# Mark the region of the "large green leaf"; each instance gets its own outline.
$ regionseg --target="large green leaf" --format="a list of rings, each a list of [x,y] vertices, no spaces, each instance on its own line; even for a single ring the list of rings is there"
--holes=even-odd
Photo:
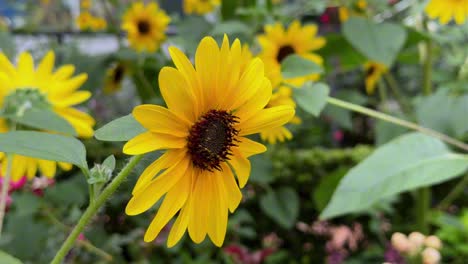
[[[363,66],[367,59],[361,54],[355,51],[355,50],[347,40],[341,34],[333,33],[325,36],[327,44],[322,48],[315,52],[320,55],[325,58],[324,59],[327,65],[327,71],[328,69],[332,70],[336,65],[336,60],[333,58],[339,58],[340,66],[344,70],[351,70]]]
[[[14,115],[4,116],[20,124],[39,129],[64,133],[70,135],[76,135],[75,129],[64,119],[52,111],[45,109],[38,109],[32,108],[26,111],[20,116]]]
[[[310,60],[301,57],[297,55],[293,54],[288,56],[282,61],[281,66],[282,76],[285,78],[292,78],[304,76],[316,73],[322,73],[323,71],[322,67]]]
[[[399,53],[405,42],[407,34],[404,27],[395,24],[385,23],[381,23],[377,24],[370,20],[363,18],[354,17],[349,19],[343,26],[343,33],[346,39],[360,52],[370,60],[379,62],[389,66],[391,66]]]
[[[315,83],[315,84],[308,82],[302,88],[294,90],[294,97],[298,105],[303,109],[309,113],[315,116],[319,116],[324,107],[326,106],[329,93],[329,88],[327,84],[321,83]]]
[[[127,141],[136,136],[146,131],[146,129],[139,124],[130,113],[129,115],[113,120],[96,131],[95,134],[96,139],[103,141]]]
[[[268,192],[260,198],[260,206],[264,213],[270,217],[283,227],[286,228],[291,228],[294,224],[297,218],[299,211],[299,198],[294,189],[288,187],[284,187],[274,191],[273,190]]]
[[[448,180],[460,175],[468,168],[468,156],[455,154],[451,152],[440,140],[418,133],[412,133],[400,137],[382,146],[362,162],[350,170],[340,182],[330,202],[320,216],[323,219],[334,217],[348,213],[352,213],[365,210],[381,199],[406,191],[415,189],[424,186],[428,186]]]
[[[5,252],[0,250],[0,263],[5,264],[22,264],[23,262],[16,258],[10,255]]]
[[[13,153],[47,160],[51,160],[71,163],[78,166],[78,167],[87,168],[86,155],[86,151],[84,145],[78,140],[76,138],[53,134],[33,131],[15,131],[11,132],[0,134],[0,152]]]

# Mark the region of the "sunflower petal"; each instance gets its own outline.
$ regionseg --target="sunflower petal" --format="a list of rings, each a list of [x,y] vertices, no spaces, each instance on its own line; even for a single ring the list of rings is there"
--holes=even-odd
[[[233,154],[231,158],[230,159],[229,164],[231,165],[234,170],[235,174],[237,177],[239,183],[239,187],[242,188],[245,186],[248,180],[250,174],[251,166],[250,161],[245,157],[242,154],[238,149],[233,149]]]
[[[212,194],[211,207],[209,212],[210,216],[208,219],[208,234],[211,239],[216,246],[221,247],[224,241],[225,236],[227,227],[228,213],[228,208],[226,200],[226,191],[224,187],[223,179],[219,173],[216,173],[215,177],[209,177],[208,179],[211,183],[210,190],[209,190]]]
[[[171,135],[148,132],[144,132],[128,141],[124,146],[123,151],[126,154],[133,155],[137,155],[142,154],[161,149],[175,149],[184,147],[186,144],[186,138],[175,137]]]
[[[158,133],[162,133],[169,134],[180,137],[186,137],[188,134],[190,124],[183,119],[179,118],[166,108],[156,105],[148,105],[142,105],[135,107],[132,113],[136,120],[144,127],[153,132]]]
[[[223,179],[226,192],[227,204],[229,209],[231,213],[234,212],[240,203],[242,199],[242,194],[236,182],[233,174],[231,169],[226,164],[222,164],[222,177]]]
[[[240,131],[239,136],[248,135],[261,132],[264,129],[277,127],[285,124],[294,117],[295,111],[292,106],[285,105],[283,106],[278,106],[264,109],[254,116],[246,121],[242,122],[239,126]]]
[[[207,226],[209,213],[211,209],[212,195],[210,192],[211,188],[210,183],[207,179],[211,176],[209,172],[202,171],[200,174],[194,177],[195,185],[192,194],[192,203],[191,214],[189,218],[188,228],[188,232],[192,240],[196,243],[201,243],[205,239],[207,232],[208,227]]]

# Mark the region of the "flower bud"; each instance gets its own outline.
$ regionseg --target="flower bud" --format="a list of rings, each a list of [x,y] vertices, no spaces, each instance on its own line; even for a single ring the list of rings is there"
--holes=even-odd
[[[412,247],[419,249],[423,246],[426,237],[422,234],[419,232],[413,232],[408,235],[408,239],[412,245]]]
[[[427,249],[426,247],[422,253],[422,256],[423,264],[437,264],[441,260],[441,256],[438,250],[434,249],[435,248],[428,247]]]
[[[403,253],[407,252],[409,250],[410,244],[410,243],[407,237],[403,234],[399,232],[397,232],[393,234],[391,238],[391,243],[392,245],[398,252]]]
[[[429,247],[436,249],[441,249],[442,247],[442,243],[440,239],[436,236],[433,235],[429,236],[425,239],[424,244],[428,247]]]

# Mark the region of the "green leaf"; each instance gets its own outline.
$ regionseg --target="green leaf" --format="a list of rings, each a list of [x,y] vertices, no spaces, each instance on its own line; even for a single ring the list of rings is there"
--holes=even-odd
[[[347,40],[340,34],[333,33],[325,36],[327,44],[322,48],[316,51],[316,53],[323,57],[325,62],[327,63],[327,69],[333,69],[333,67],[336,67],[334,58],[339,58],[340,66],[345,70],[351,70],[363,66],[367,59],[361,54],[355,51],[355,50]]]
[[[95,134],[96,139],[103,141],[127,141],[136,136],[146,131],[148,131],[138,123],[130,113],[129,115],[113,120],[96,131]]]
[[[112,171],[115,169],[116,161],[115,157],[113,156],[115,155],[110,155],[110,156],[106,158],[102,164],[104,166]]]
[[[369,208],[381,199],[406,191],[443,182],[458,176],[468,168],[468,156],[451,153],[449,149],[439,140],[420,133],[412,133],[400,137],[384,145],[359,164],[350,170],[337,187],[330,202],[320,216],[323,220],[348,213],[360,212]]]
[[[316,73],[322,73],[323,71],[322,67],[310,60],[306,59],[294,54],[288,56],[282,61],[281,66],[282,76],[287,79],[292,78],[304,76]]]
[[[14,115],[4,116],[20,124],[35,128],[49,131],[53,131],[75,136],[77,135],[75,130],[70,123],[52,111],[45,109],[38,109],[32,108],[26,111],[20,116]]]
[[[295,89],[294,93],[294,97],[298,105],[307,112],[315,116],[319,116],[324,107],[326,106],[329,93],[329,88],[326,84],[322,83],[318,83],[314,84],[309,82],[299,89]]]
[[[375,23],[370,20],[364,18],[352,17],[343,25],[343,33],[345,37],[356,49],[370,60],[382,63],[389,67],[392,65],[405,42],[407,34],[404,27],[395,24],[387,23]]]
[[[16,258],[10,255],[5,252],[0,250],[0,263],[5,264],[22,264],[23,262]]]
[[[36,213],[39,208],[40,204],[40,200],[36,196],[29,192],[15,192],[13,197],[14,201],[14,206],[16,215],[21,216],[30,216],[30,217],[35,213]]]
[[[252,32],[252,28],[246,24],[237,20],[232,20],[230,21],[226,21],[218,23],[215,26],[212,30],[210,35],[222,35],[226,34],[230,36],[237,34],[249,34]]]
[[[314,189],[313,196],[316,207],[319,211],[323,210],[331,199],[333,193],[332,192],[338,185],[340,181],[344,176],[348,170],[347,168],[339,168],[321,179],[318,186]]]
[[[274,178],[272,174],[272,161],[265,155],[256,155],[250,158],[249,158],[251,162],[251,175],[249,181],[253,183],[266,184],[271,183],[274,179]]]
[[[296,192],[292,188],[288,187],[283,187],[276,191],[270,191],[264,195],[260,199],[260,206],[264,213],[268,216],[274,220],[280,225],[285,228],[291,228],[294,224],[297,218],[299,211],[299,198]]]
[[[16,45],[13,37],[11,33],[6,31],[0,31],[0,51],[4,54],[5,54],[7,58],[12,59],[13,59],[16,53]]]
[[[4,133],[0,134],[0,151],[2,152],[11,153],[43,159],[71,163],[78,166],[78,167],[87,168],[86,153],[84,145],[78,140],[76,138],[59,135],[33,131],[14,131],[12,132]]]

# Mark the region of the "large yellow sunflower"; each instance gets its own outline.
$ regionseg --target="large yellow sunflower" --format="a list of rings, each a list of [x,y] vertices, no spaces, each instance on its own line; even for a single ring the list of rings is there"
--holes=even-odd
[[[170,22],[170,18],[164,11],[160,9],[156,2],[152,2],[146,5],[142,1],[134,2],[129,9],[123,16],[122,29],[126,31],[128,40],[131,47],[140,52],[144,51],[153,52],[157,50],[166,37],[165,32],[167,27]]]
[[[11,99],[26,93],[33,95],[35,99],[30,99],[25,97],[29,103],[38,103],[43,107],[47,107],[66,120],[74,127],[78,135],[82,137],[91,137],[94,133],[92,127],[94,124],[94,120],[91,116],[72,107],[85,101],[92,95],[89,91],[75,91],[87,80],[87,75],[82,73],[72,78],[75,68],[71,65],[65,65],[54,71],[54,64],[55,56],[50,50],[35,69],[32,56],[28,53],[21,53],[16,67],[0,52],[0,107],[4,108]],[[25,175],[31,178],[36,174],[38,168],[46,177],[54,177],[57,162],[26,157],[18,155],[13,155],[12,179],[16,180]],[[4,119],[0,117],[0,134],[10,130],[9,123]],[[5,157],[4,153],[0,153],[0,159],[2,163],[2,175],[5,175],[6,167]],[[71,164],[58,163],[63,169],[67,169],[71,168]]]
[[[212,12],[216,7],[220,5],[221,0],[184,0],[183,5],[183,7],[184,13],[189,14],[194,14],[203,15]]]
[[[243,68],[241,64],[241,45],[239,40],[235,40],[231,47],[226,36],[220,48],[213,38],[206,37],[200,42],[195,55],[195,68],[184,54],[175,47],[170,47],[169,51],[176,68],[164,67],[159,73],[159,87],[168,108],[155,105],[138,105],[133,111],[134,118],[148,130],[127,142],[123,150],[125,154],[136,155],[162,149],[167,150],[162,156],[146,168],[137,181],[126,209],[127,214],[136,215],[146,211],[164,196],[162,202],[143,239],[148,242],[154,240],[165,225],[179,212],[169,234],[167,244],[170,248],[179,241],[187,229],[192,240],[199,244],[208,235],[215,245],[219,246],[223,244],[227,226],[228,211],[233,212],[240,203],[242,195],[239,189],[245,186],[250,173],[250,164],[248,157],[266,151],[265,146],[249,139],[245,136],[273,127],[281,126],[294,116],[294,107],[284,106],[265,108],[272,94],[271,84],[264,74],[264,66],[260,58],[253,59]]]
[[[468,16],[468,0],[431,0],[427,6],[425,10],[429,17],[433,19],[438,18],[441,24],[446,24],[453,18],[457,24],[461,24],[465,23],[466,19]]]
[[[289,55],[295,54],[321,65],[323,64],[323,58],[311,52],[319,49],[325,45],[325,38],[316,36],[318,29],[316,25],[307,25],[301,26],[300,21],[294,20],[286,31],[281,23],[277,23],[273,25],[266,25],[264,29],[266,33],[257,37],[262,49],[259,57],[264,61],[268,76],[272,82],[273,86],[276,87],[282,82],[299,87],[309,80],[318,80],[319,74],[310,74],[310,75],[286,79],[281,77],[281,62]]]
[[[291,132],[287,129],[285,125],[281,126],[275,127],[261,131],[260,135],[262,140],[267,142],[271,144],[275,144],[278,142],[283,142],[286,140],[291,140],[293,136]],[[282,86],[280,88],[276,89],[267,105],[266,108],[274,107],[283,105],[287,105],[291,106],[295,108],[296,104],[292,97],[292,90],[290,87]],[[297,116],[296,116],[290,120],[289,123],[294,124],[301,124],[301,119]]]
[[[370,62],[372,61],[368,62],[364,65],[365,75],[365,83],[366,93],[370,95],[374,93],[377,82],[381,79],[382,75],[388,71],[388,68],[384,65],[380,63],[376,62]]]

